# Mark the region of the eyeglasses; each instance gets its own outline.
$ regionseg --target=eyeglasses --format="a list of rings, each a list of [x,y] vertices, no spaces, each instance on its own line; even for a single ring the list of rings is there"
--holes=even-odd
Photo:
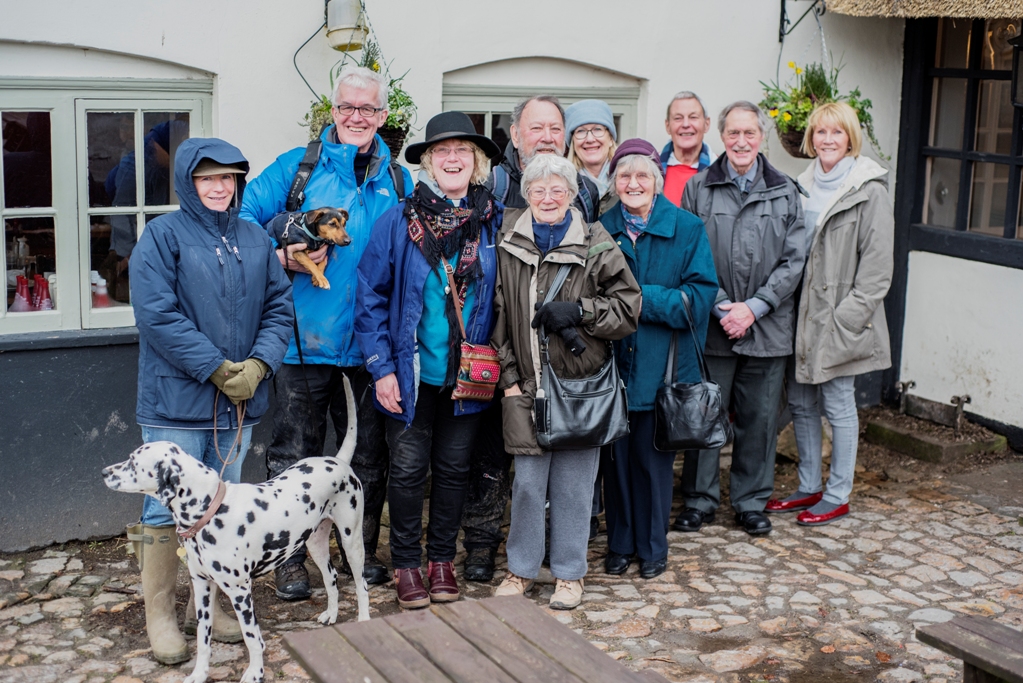
[[[440,158],[448,157],[453,151],[457,157],[465,158],[472,157],[474,153],[472,148],[466,145],[461,145],[456,147],[442,146],[433,148],[432,154]]]
[[[579,141],[583,141],[591,133],[596,140],[601,140],[605,138],[608,132],[606,128],[602,126],[597,126],[588,129],[578,128],[574,131],[573,136],[574,140]]]
[[[363,117],[371,117],[385,109],[366,105],[358,107],[348,104],[335,104],[334,106],[342,116],[352,116],[357,109]]]
[[[556,201],[564,199],[568,193],[567,189],[558,187],[548,189],[544,188],[531,188],[528,192],[529,198],[535,201],[539,201],[548,196]]]

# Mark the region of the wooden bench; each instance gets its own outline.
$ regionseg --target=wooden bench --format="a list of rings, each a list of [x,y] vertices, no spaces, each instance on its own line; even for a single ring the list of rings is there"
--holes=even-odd
[[[973,616],[965,616],[956,618],[944,623],[917,628],[916,635],[918,640],[963,660],[964,666],[964,683],[1023,683],[1023,633],[991,620]]]
[[[284,637],[285,646],[317,683],[480,683],[666,683],[666,679],[652,670],[633,672],[554,619],[530,601],[518,596],[451,603],[362,622],[351,622],[311,631],[291,633]]]

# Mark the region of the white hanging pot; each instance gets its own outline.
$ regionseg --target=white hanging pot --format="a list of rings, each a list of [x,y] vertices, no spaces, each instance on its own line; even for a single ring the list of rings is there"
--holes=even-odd
[[[327,37],[328,43],[333,49],[344,52],[356,51],[362,48],[368,36],[368,29],[360,0],[328,0],[326,8],[327,22]]]

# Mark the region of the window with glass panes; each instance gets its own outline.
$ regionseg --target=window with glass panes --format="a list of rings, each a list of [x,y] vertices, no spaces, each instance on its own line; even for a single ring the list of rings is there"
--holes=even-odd
[[[1023,113],[1011,104],[1010,91],[1013,48],[1007,41],[1020,34],[1020,21],[1016,19],[943,19],[939,21],[933,65],[926,73],[932,82],[928,136],[921,151],[927,161],[922,223],[928,226],[996,237],[1023,238],[1021,187],[1023,156],[1020,128],[1023,123]]]
[[[137,239],[148,220],[177,208],[173,171],[176,148],[185,138],[209,134],[212,97],[194,83],[127,81],[123,83],[65,79],[55,84],[39,78],[34,83],[0,79],[0,140],[3,152],[0,162],[0,216],[5,254],[1,264],[6,296],[0,308],[0,334],[133,326],[128,264]],[[141,89],[148,85],[166,87],[166,91]]]

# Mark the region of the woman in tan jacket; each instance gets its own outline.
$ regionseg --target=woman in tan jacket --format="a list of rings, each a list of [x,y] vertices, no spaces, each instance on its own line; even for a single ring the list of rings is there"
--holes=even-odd
[[[883,303],[892,279],[894,219],[885,179],[887,171],[861,154],[862,136],[856,111],[844,103],[828,103],[816,108],[809,119],[802,150],[815,159],[798,180],[810,193],[804,201],[808,244],[806,264],[798,301],[795,352],[788,369],[788,397],[800,459],[798,492],[784,499],[769,501],[766,512],[802,511],[796,520],[798,524],[811,526],[831,523],[849,513],[848,499],[852,489],[859,431],[854,382],[856,375],[891,367],[890,344]],[[822,491],[822,414],[826,416],[833,430],[831,466],[826,490]]]
[[[524,170],[521,187],[529,206],[512,225],[505,225],[505,234],[498,246],[498,280],[493,302],[497,316],[492,342],[500,356],[504,440],[507,451],[515,457],[511,523],[507,544],[509,574],[494,595],[521,595],[531,588],[544,556],[545,502],[550,502],[550,568],[558,583],[549,603],[553,609],[572,609],[580,603],[587,566],[587,549],[593,485],[599,461],[599,448],[543,451],[537,442],[532,408],[540,378],[539,324],[550,334],[549,353],[551,366],[559,377],[577,378],[595,375],[609,354],[607,341],[624,338],[637,329],[642,293],[620,250],[599,221],[587,226],[578,210],[570,207],[578,190],[576,170],[569,161],[550,153],[536,156]],[[567,278],[552,302],[542,303],[562,264],[572,265]]]

